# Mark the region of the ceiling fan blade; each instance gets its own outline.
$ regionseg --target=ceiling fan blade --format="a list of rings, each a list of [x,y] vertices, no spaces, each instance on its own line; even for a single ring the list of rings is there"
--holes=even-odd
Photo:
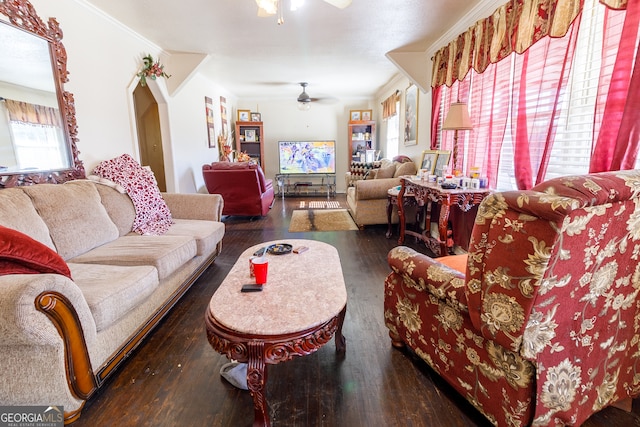
[[[343,9],[351,5],[352,1],[353,0],[323,0],[326,2],[338,8]]]

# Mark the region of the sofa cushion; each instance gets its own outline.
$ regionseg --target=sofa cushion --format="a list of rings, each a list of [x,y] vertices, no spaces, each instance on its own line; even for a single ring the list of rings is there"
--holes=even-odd
[[[253,163],[245,162],[226,162],[214,162],[209,165],[203,165],[203,170],[238,170],[255,169],[257,165]]]
[[[22,189],[23,188],[12,188],[0,190],[0,224],[23,233],[42,243],[50,248],[55,250],[55,246],[49,234],[49,229],[36,210],[30,198]]]
[[[378,179],[393,178],[396,170],[396,166],[395,164],[391,164],[391,165],[378,169],[376,175],[375,179]]]
[[[13,274],[24,274],[55,273],[71,278],[70,272],[68,267],[64,260],[57,253],[47,246],[16,230],[0,226],[0,275]]]
[[[468,254],[462,254],[458,255],[450,255],[437,258],[437,261],[449,267],[464,274],[466,273]]]
[[[197,251],[195,238],[187,236],[154,236],[131,234],[117,239],[74,258],[69,262],[82,263],[129,266],[150,265],[157,268],[159,279],[163,280],[195,256]]]
[[[75,283],[82,291],[95,322],[98,332],[110,326],[131,310],[139,305],[157,289],[159,283],[157,271],[153,266],[121,266],[90,264],[80,264],[70,263],[69,266],[72,272]]]
[[[196,240],[197,254],[199,256],[211,254],[214,250],[218,242],[222,240],[224,235],[225,229],[224,223],[215,221],[174,219],[174,223],[166,234],[170,236],[190,236]]]
[[[135,219],[135,208],[131,199],[126,193],[122,193],[106,185],[95,185],[100,195],[102,203],[111,219],[118,229],[120,236],[123,236],[132,231],[133,223]]]
[[[109,217],[102,203],[94,183],[80,179],[79,181],[70,181],[64,184],[41,184],[23,188],[25,192],[31,197],[33,204],[41,217],[47,225],[58,253],[67,260],[117,238],[118,230]]]
[[[415,175],[416,171],[416,167],[415,163],[411,162],[406,162],[402,163],[398,163],[393,177],[398,177],[406,175]]]

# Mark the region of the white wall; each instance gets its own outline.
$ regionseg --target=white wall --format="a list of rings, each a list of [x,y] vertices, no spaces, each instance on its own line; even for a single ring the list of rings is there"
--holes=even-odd
[[[419,163],[421,159],[422,151],[429,149],[430,143],[431,92],[425,93],[419,90],[418,101],[418,121],[417,144],[409,146],[404,146],[404,134],[402,125],[405,121],[405,90],[409,87],[410,83],[409,78],[399,74],[393,79],[378,92],[374,105],[378,107],[377,110],[376,119],[379,124],[380,147],[385,147],[387,127],[386,122],[382,118],[382,113],[381,106],[382,102],[390,96],[397,90],[400,92],[400,121],[398,154],[411,157],[415,163]]]
[[[148,53],[157,58],[167,58],[160,48],[81,0],[30,0],[38,14],[46,23],[49,17],[56,17],[64,34],[62,41],[67,51],[69,76],[65,89],[74,95],[77,119],[80,157],[88,173],[101,161],[127,153],[139,160],[131,94],[137,83],[136,73],[140,70],[142,57]],[[220,133],[220,96],[227,96],[227,110],[232,111],[235,99],[222,88],[197,74],[180,87],[179,91],[171,96],[167,95],[166,80],[160,79],[150,85],[155,85],[152,91],[162,95],[161,115],[167,119],[163,129],[163,142],[168,191],[185,193],[203,191],[202,163],[218,160],[218,149],[208,147],[204,105],[204,97],[209,95],[214,101],[216,133]]]

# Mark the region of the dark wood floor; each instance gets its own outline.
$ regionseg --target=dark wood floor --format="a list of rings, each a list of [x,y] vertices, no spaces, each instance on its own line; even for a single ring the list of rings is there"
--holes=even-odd
[[[383,281],[389,271],[386,261],[387,252],[396,245],[396,238],[385,239],[386,226],[372,226],[359,231],[296,233],[288,233],[289,217],[303,199],[289,198],[283,203],[278,197],[268,217],[256,219],[230,217],[225,219],[226,227],[222,254],[194,285],[157,329],[87,405],[74,427],[121,426],[250,426],[253,420],[252,402],[249,392],[236,389],[219,376],[220,367],[228,360],[211,348],[206,338],[204,316],[208,301],[244,249],[263,241],[290,238],[316,239],[334,245],[339,251],[348,292],[348,308],[343,331],[347,341],[346,357],[338,357],[333,341],[312,355],[269,367],[267,397],[273,426],[487,426],[487,421],[413,354],[392,349],[383,320]],[[634,402],[634,411],[630,413],[608,407],[591,418],[584,426],[640,426],[640,407]],[[344,194],[335,198],[345,207]]]

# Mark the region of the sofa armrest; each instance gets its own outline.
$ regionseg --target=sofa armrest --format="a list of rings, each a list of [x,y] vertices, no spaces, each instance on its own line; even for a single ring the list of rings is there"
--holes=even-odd
[[[381,199],[386,199],[388,190],[401,184],[400,178],[382,178],[384,179],[362,180],[355,181],[355,199],[358,200]]]
[[[172,217],[179,219],[195,219],[202,220],[221,221],[222,213],[224,202],[220,194],[193,194],[171,193],[161,193],[171,212]]]
[[[439,262],[437,258],[432,258],[405,246],[397,246],[388,253],[388,263],[394,273],[402,276],[404,285],[419,291],[426,291],[438,299],[445,300],[452,306],[456,306],[463,311],[467,311],[467,302],[464,290],[465,284],[465,274]]]
[[[91,363],[91,349],[96,347],[97,335],[95,323],[85,298],[80,289],[76,284],[64,276],[55,274],[12,274],[0,276],[0,331],[3,338],[2,346],[11,348],[12,357],[3,359],[4,369],[20,377],[21,373],[26,377],[50,378],[52,372],[67,372],[67,379],[62,381],[69,384],[77,398],[84,399],[91,395],[97,386]],[[64,356],[56,360],[47,360],[39,365],[34,362],[30,366],[24,363],[28,360],[43,360],[30,356],[40,350],[44,353],[53,351]],[[65,366],[55,365],[63,361]],[[26,352],[22,358],[22,352]],[[4,390],[0,394],[4,396]]]

